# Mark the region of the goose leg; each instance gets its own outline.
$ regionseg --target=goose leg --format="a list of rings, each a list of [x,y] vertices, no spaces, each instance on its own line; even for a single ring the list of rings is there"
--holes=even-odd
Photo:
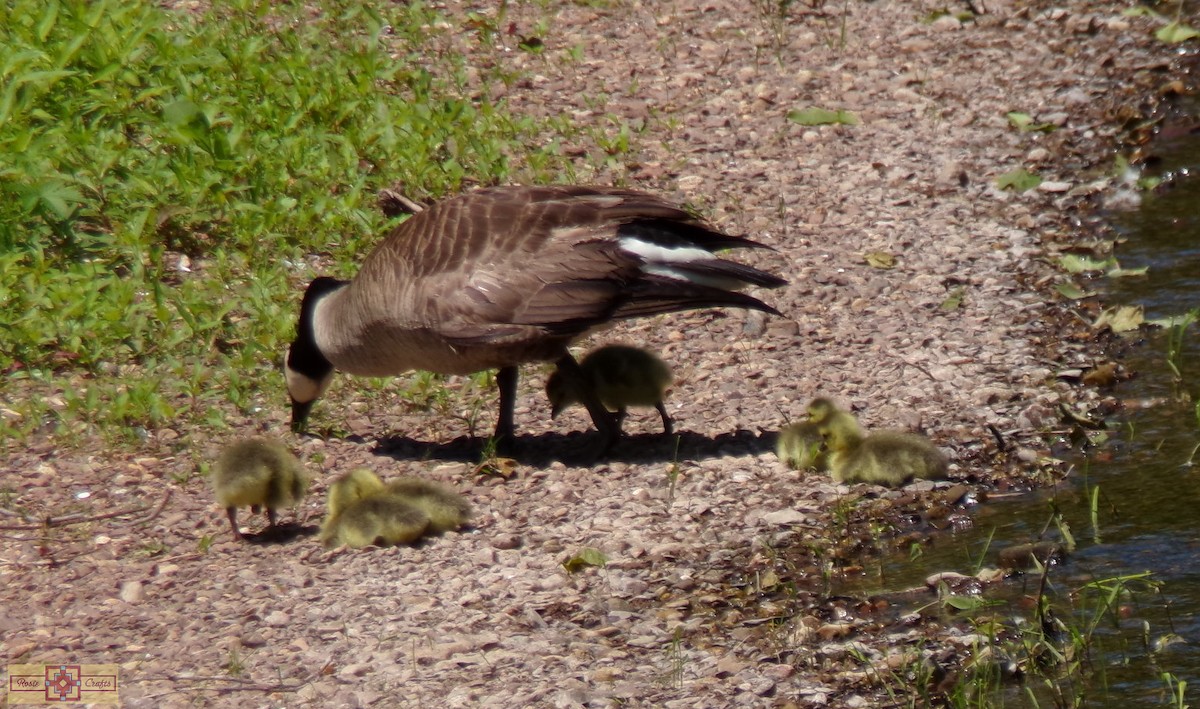
[[[656,408],[660,414],[662,420],[664,431],[664,436],[670,437],[673,433],[673,424],[664,406],[663,402],[657,402]]]
[[[586,376],[572,355],[566,353],[555,364],[569,386],[580,393],[580,398],[588,411],[601,438],[600,454],[606,452],[616,441],[620,433],[620,425],[615,416],[604,407],[594,389],[587,380]]]
[[[499,412],[494,437],[495,442],[498,450],[510,448],[515,442],[515,434],[514,413],[518,380],[518,369],[515,365],[499,369],[496,376],[496,382],[499,392]]]

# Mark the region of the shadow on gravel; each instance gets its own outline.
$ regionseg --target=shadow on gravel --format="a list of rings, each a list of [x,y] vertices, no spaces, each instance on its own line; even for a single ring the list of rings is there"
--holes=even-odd
[[[597,455],[599,440],[594,432],[548,433],[531,436],[518,436],[515,448],[509,456],[526,465],[542,467],[557,461],[570,466],[589,466],[612,462],[644,464],[757,454],[774,450],[776,432],[757,434],[745,429],[712,437],[681,430],[669,438],[653,434],[624,435],[606,454]],[[443,443],[422,441],[403,436],[382,438],[374,451],[378,455],[398,460],[437,460],[475,463],[480,462],[488,439],[462,437]]]
[[[298,539],[317,535],[320,529],[314,525],[304,525],[294,522],[278,522],[273,528],[264,529],[258,532],[244,534],[245,542],[253,545],[279,545],[286,544]]]

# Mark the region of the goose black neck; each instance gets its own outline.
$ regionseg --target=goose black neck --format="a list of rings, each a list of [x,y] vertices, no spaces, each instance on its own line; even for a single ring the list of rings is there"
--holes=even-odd
[[[315,334],[316,325],[315,320],[316,305],[321,298],[345,286],[347,282],[328,277],[318,277],[309,284],[303,297],[298,321],[296,337],[289,350],[287,361],[287,367],[315,381],[320,381],[333,370],[333,365],[323,354],[317,344]]]

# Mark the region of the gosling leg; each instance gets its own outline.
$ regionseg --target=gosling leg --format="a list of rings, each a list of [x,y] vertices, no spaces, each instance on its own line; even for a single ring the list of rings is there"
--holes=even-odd
[[[673,423],[666,410],[664,403],[660,401],[655,406],[661,417],[664,431],[664,436],[669,437],[673,434]]]
[[[234,539],[238,541],[245,541],[244,537],[239,530],[236,517],[236,507],[231,506],[226,508],[227,516],[229,520],[231,527]]]

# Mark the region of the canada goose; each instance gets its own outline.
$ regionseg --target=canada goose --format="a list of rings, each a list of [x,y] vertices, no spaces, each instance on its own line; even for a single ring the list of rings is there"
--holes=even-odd
[[[671,371],[665,363],[651,352],[639,348],[621,345],[607,345],[591,352],[579,363],[587,384],[596,393],[606,410],[617,412],[617,427],[619,431],[629,406],[654,406],[661,416],[665,435],[670,436],[673,432],[672,422],[663,403],[664,394],[672,379]],[[552,407],[552,419],[568,406],[581,401],[581,392],[569,385],[566,377],[556,370],[547,380],[545,390]]]
[[[386,483],[386,493],[401,498],[424,511],[429,518],[429,532],[438,533],[459,529],[467,522],[471,514],[471,506],[464,497],[448,487],[433,481],[415,477],[403,477]]]
[[[833,480],[840,483],[864,482],[895,487],[902,485],[912,478],[941,479],[946,477],[947,461],[941,452],[927,439],[920,435],[896,431],[876,431],[864,436],[853,416],[843,412],[833,412],[822,426],[828,449],[828,464]]]
[[[776,441],[776,453],[779,459],[793,469],[813,468],[819,471],[826,469],[827,465],[824,439],[819,425],[810,421],[803,421],[790,424],[780,429]]]
[[[357,548],[372,545],[395,545],[414,542],[425,534],[430,524],[429,514],[410,501],[390,493],[382,481],[370,470],[356,469],[334,481],[328,492],[328,512],[320,530],[320,539],[327,546],[347,545]]]
[[[576,383],[585,379],[567,348],[570,343],[610,321],[706,307],[742,307],[779,315],[777,309],[736,290],[747,286],[778,287],[787,281],[767,272],[715,256],[717,250],[765,245],[713,230],[681,208],[650,194],[617,188],[570,186],[544,187],[511,186],[482,189],[436,203],[399,225],[373,250],[351,282],[321,276],[310,283],[301,302],[296,336],[284,364],[294,431],[303,430],[312,405],[328,387],[335,369],[362,376],[391,376],[415,369],[460,375],[496,367],[500,401],[495,437],[504,446],[513,441],[518,365],[533,361],[555,361],[562,376]],[[616,439],[616,423],[593,392],[583,390],[582,400],[607,444]]]
[[[256,514],[261,506],[266,508],[270,529],[276,525],[276,509],[297,504],[306,494],[308,479],[301,464],[281,442],[262,438],[253,438],[239,441],[226,447],[217,459],[212,476],[212,484],[218,503],[225,507],[235,539],[244,540],[236,521],[236,507],[251,506],[252,512]]]

